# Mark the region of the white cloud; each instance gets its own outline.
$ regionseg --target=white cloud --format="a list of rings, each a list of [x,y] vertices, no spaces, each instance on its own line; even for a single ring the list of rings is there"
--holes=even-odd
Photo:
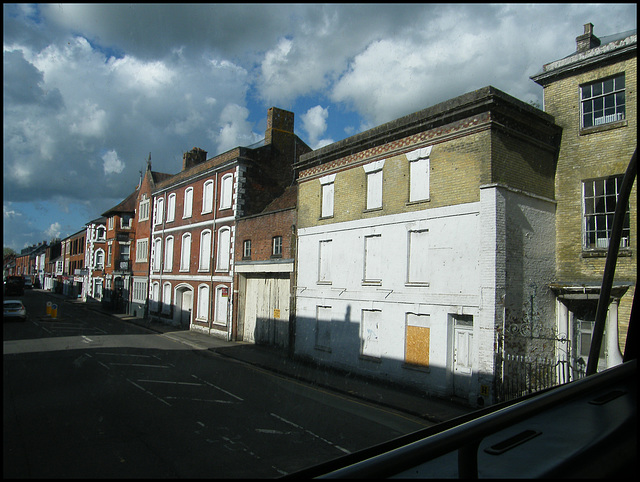
[[[334,142],[330,139],[319,139],[325,132],[327,128],[327,121],[329,114],[329,109],[318,105],[311,108],[301,116],[303,130],[307,132],[308,136],[308,143],[313,149],[317,149]]]
[[[103,162],[103,167],[105,175],[114,174],[118,174],[122,172],[125,166],[124,162],[123,162],[118,158],[118,154],[115,150],[111,150],[102,156]]]
[[[3,205],[3,217],[6,218],[10,218],[18,216],[22,216],[22,213],[18,212],[13,209],[11,209],[8,205],[4,204]]]
[[[248,109],[236,104],[227,104],[224,108],[220,116],[220,122],[222,125],[217,136],[217,150],[219,153],[224,152],[238,146],[247,146],[259,141],[262,136],[252,132],[251,125],[247,120],[249,113]]]
[[[60,223],[56,222],[54,222],[44,231],[45,235],[50,239],[56,238],[60,237],[61,231],[61,227]]]

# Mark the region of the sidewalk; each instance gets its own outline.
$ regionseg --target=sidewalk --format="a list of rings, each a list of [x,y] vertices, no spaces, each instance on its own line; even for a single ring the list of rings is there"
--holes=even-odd
[[[284,349],[268,346],[222,340],[202,333],[181,329],[176,327],[123,314],[115,314],[103,309],[101,304],[72,300],[67,302],[83,304],[89,309],[113,316],[125,322],[132,323],[158,333],[162,333],[171,338],[195,349],[207,350],[263,369],[370,402],[436,423],[460,416],[475,410],[454,400],[445,400],[420,394],[413,390],[401,388],[336,369],[319,366],[309,361],[290,358]]]

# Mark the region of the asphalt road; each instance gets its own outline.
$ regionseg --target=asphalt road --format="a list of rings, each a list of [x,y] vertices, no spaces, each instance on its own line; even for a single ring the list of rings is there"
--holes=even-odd
[[[63,316],[53,322],[45,315],[46,294],[29,290],[22,297],[31,315],[28,323],[3,322],[3,477],[84,477],[259,478],[280,476],[393,438],[425,427],[425,422],[242,364],[208,351],[194,350],[168,337],[65,302]]]

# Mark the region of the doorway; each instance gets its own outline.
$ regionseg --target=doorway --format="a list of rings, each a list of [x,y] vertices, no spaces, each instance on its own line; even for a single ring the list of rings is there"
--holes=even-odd
[[[452,371],[453,396],[468,398],[471,391],[473,371],[473,315],[450,315],[453,330]]]

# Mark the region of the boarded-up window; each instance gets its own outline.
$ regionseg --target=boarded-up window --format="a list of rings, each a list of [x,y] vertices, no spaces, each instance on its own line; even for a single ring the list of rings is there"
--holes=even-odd
[[[331,346],[331,331],[330,327],[331,323],[331,306],[316,306],[316,338],[315,343],[316,347],[329,349]]]
[[[363,310],[362,313],[361,338],[361,351],[362,355],[378,358],[381,358],[381,348],[379,339],[381,315],[382,312],[378,310]]]
[[[428,261],[428,230],[421,230],[409,231],[408,236],[408,265],[407,282],[410,284],[428,285],[429,280]]]
[[[331,276],[331,272],[332,244],[331,240],[324,240],[319,242],[319,258],[318,263],[319,267],[318,278],[318,283],[323,284],[330,284],[332,280]]]
[[[382,275],[382,240],[381,235],[365,236],[364,276],[363,281],[365,283],[371,283],[380,284]]]
[[[325,176],[320,179],[322,195],[321,204],[321,217],[329,217],[333,216],[334,208],[334,186],[335,174]]]
[[[406,154],[409,164],[410,177],[409,200],[411,202],[429,200],[429,178],[430,162],[429,158],[431,151],[431,146],[419,149]]]
[[[430,315],[408,313],[406,323],[405,348],[405,363],[425,368],[429,366],[430,336]]]

